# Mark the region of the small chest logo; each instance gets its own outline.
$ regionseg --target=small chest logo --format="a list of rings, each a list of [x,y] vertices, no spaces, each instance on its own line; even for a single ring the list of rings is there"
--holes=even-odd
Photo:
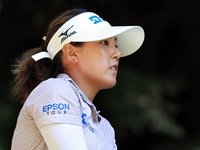
[[[94,128],[93,128],[87,120],[87,118],[86,120],[87,114],[83,113],[82,114],[81,118],[82,116],[82,124],[84,124],[93,134],[95,132]]]
[[[63,36],[65,37],[62,37],[61,42],[62,43],[68,38],[77,33],[76,31],[73,31],[70,33],[67,32],[75,25],[72,25],[71,27],[64,32],[61,33],[58,38],[62,36]]]

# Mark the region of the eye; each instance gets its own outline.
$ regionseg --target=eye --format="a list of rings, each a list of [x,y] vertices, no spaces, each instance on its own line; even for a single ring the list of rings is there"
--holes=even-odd
[[[109,45],[108,41],[106,40],[100,42],[105,45]]]

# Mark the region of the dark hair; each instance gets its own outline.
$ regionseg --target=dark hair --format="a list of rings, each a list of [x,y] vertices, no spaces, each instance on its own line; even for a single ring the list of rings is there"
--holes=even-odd
[[[15,98],[16,96],[16,101],[22,102],[23,104],[30,93],[38,84],[47,79],[50,77],[54,77],[55,78],[59,73],[63,73],[62,55],[62,51],[58,52],[52,61],[50,66],[49,68],[49,63],[50,59],[42,59],[38,61],[33,60],[31,56],[43,50],[42,47],[31,49],[23,53],[21,57],[17,59],[15,65],[13,65],[13,67],[12,72],[15,76],[12,89],[12,93]],[[46,40],[44,43],[43,48],[46,50],[48,44],[50,40],[57,30],[67,21],[77,15],[84,12],[87,12],[87,10],[79,8],[77,9],[73,9],[66,11],[57,17],[53,20],[51,22],[47,30],[46,36]],[[75,42],[71,43],[75,46],[81,46],[82,42],[73,43]]]

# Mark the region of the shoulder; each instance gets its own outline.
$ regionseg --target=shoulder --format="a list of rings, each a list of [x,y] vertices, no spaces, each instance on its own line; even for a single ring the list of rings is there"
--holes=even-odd
[[[29,116],[33,116],[34,120],[38,120],[40,118],[46,117],[46,116],[50,117],[60,115],[58,116],[65,115],[71,115],[80,116],[81,111],[81,107],[79,95],[77,94],[76,90],[71,83],[68,82],[61,78],[51,78],[45,81],[44,81],[37,86],[31,93],[27,99],[22,109],[24,109]]]
[[[71,96],[72,92],[74,95],[75,90],[71,84],[71,83],[68,82],[61,78],[51,78],[47,80],[46,80],[41,83],[35,88],[31,94],[34,93],[32,94],[39,93],[46,93],[51,94],[49,93],[58,94],[70,94]]]
[[[37,91],[46,89],[45,90],[45,91],[49,91],[60,92],[67,90],[65,89],[70,90],[72,90],[72,88],[69,82],[68,82],[61,78],[50,78],[40,83],[33,91]]]
[[[65,101],[78,101],[78,96],[76,91],[72,84],[65,80],[61,78],[50,78],[40,83],[30,94],[26,101],[26,104],[30,105],[34,103],[39,101],[49,102],[56,101],[54,102]]]

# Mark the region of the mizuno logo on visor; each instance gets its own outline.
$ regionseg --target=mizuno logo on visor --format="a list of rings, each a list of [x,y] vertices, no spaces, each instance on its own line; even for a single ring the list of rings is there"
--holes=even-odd
[[[60,34],[58,38],[62,36],[64,36],[61,40],[61,44],[63,42],[68,38],[77,33],[78,32],[74,31],[68,34],[68,31],[75,25],[72,25],[72,26],[63,33],[63,32]]]

